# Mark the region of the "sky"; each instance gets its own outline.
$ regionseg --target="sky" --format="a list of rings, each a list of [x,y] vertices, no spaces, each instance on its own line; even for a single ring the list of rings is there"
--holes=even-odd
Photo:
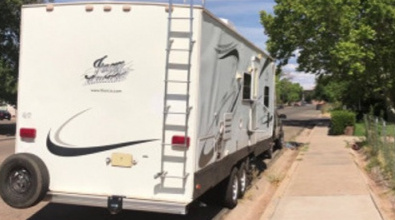
[[[273,8],[276,4],[274,0],[205,0],[204,3],[206,8],[211,12],[218,17],[227,19],[232,22],[240,34],[260,48],[267,52],[265,43],[268,38],[264,33],[264,29],[260,22],[260,17],[259,12],[263,10],[269,13],[273,13]],[[296,71],[297,64],[295,59],[289,61],[289,64],[283,67],[283,71],[287,77],[293,82],[298,83],[305,89],[313,89],[315,84],[315,75]],[[99,1],[103,0],[55,0],[55,2],[76,2]],[[151,2],[169,2],[166,0],[146,0]],[[201,3],[203,0],[194,0],[195,3]],[[173,0],[173,2],[183,2],[179,0]],[[140,2],[144,2],[145,0],[139,0]],[[121,0],[126,1],[128,0]]]

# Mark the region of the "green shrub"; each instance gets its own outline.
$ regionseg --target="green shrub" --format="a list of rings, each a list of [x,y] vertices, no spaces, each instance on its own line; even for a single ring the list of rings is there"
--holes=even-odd
[[[363,122],[359,122],[355,124],[354,135],[355,136],[361,137],[366,135],[365,128],[365,124]]]
[[[335,135],[345,134],[344,133],[344,131],[347,126],[355,126],[356,120],[356,114],[353,112],[345,110],[337,110],[331,112],[331,125],[330,134]]]

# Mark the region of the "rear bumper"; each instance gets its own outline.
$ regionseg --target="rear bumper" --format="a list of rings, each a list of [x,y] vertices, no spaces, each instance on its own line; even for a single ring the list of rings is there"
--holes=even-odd
[[[123,209],[143,211],[155,212],[176,214],[180,214],[185,215],[187,212],[187,203],[172,202],[168,201],[153,200],[133,199],[127,198],[123,198]],[[88,206],[101,207],[107,208],[108,202],[108,197],[104,196],[93,195],[71,194],[67,193],[49,192],[45,200],[50,202],[67,204]]]

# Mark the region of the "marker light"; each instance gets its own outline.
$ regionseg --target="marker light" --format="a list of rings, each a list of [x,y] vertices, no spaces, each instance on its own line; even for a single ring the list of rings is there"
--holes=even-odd
[[[92,12],[94,8],[93,5],[87,5],[86,4],[85,9],[87,12]]]
[[[48,12],[52,12],[54,9],[54,5],[50,4],[49,3],[46,7],[46,9]]]
[[[19,134],[20,132],[20,137],[23,138],[32,138],[32,139],[36,137],[36,129],[32,128],[21,128]]]
[[[201,184],[196,184],[195,188],[198,190],[201,190],[202,187]]]
[[[123,11],[126,12],[132,11],[131,10],[131,6],[129,5],[124,5],[123,7]]]
[[[112,7],[108,5],[105,5],[103,8],[104,11],[107,12],[111,11]]]
[[[186,147],[189,147],[190,145],[190,139],[189,137],[185,138],[185,136],[178,136],[176,135],[172,137],[172,145],[184,145],[184,147],[186,143]]]

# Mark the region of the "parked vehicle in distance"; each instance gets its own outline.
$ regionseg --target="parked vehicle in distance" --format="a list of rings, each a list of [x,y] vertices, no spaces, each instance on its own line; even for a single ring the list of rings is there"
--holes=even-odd
[[[6,119],[11,120],[11,114],[6,110],[0,110],[0,120],[2,120]]]

